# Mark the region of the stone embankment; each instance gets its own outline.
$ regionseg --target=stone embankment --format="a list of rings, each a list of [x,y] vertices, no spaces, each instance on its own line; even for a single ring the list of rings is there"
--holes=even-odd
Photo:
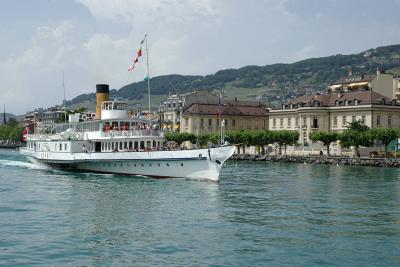
[[[281,156],[261,155],[239,154],[234,154],[229,160],[246,161],[258,161],[281,162],[287,163],[318,164],[346,165],[364,166],[383,167],[389,167],[400,168],[400,159],[365,158],[359,158],[361,159],[353,158],[334,157],[314,156],[287,156],[285,155]]]
[[[14,149],[17,148],[24,146],[24,144],[20,142],[18,142],[7,140],[0,140],[0,148],[10,148]]]

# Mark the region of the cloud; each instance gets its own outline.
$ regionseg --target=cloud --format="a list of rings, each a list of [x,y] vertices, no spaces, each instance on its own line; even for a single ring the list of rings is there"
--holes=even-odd
[[[72,33],[74,28],[73,24],[69,21],[65,21],[55,27],[38,27],[34,35],[31,40],[31,46],[24,51],[20,55],[10,57],[0,62],[0,72],[4,78],[2,80],[2,85],[4,88],[2,91],[2,100],[8,103],[17,103],[13,108],[18,112],[25,112],[27,108],[30,109],[41,106],[48,106],[50,98],[56,105],[55,99],[61,99],[54,92],[54,72],[62,69],[63,63],[70,53],[75,47],[66,41]]]

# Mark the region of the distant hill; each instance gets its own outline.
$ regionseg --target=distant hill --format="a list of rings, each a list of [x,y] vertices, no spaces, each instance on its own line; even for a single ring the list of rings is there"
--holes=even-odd
[[[16,120],[16,115],[9,113],[5,113],[6,114],[6,118],[7,122],[10,118],[15,118]],[[3,117],[4,119],[3,115],[4,113],[0,113],[0,124],[3,124]]]
[[[368,50],[357,54],[345,55],[340,54],[321,58],[312,58],[289,64],[277,64],[262,66],[247,66],[237,69],[220,70],[214,74],[203,76],[193,76],[173,74],[151,78],[151,94],[160,99],[169,93],[180,93],[198,90],[206,90],[210,91],[223,89],[226,97],[231,98],[235,96],[243,100],[267,99],[271,102],[278,102],[296,96],[312,93],[316,91],[325,91],[329,84],[348,73],[350,67],[353,74],[370,73],[375,73],[377,69],[400,74],[400,45],[391,45]],[[145,107],[145,97],[147,93],[147,86],[145,81],[128,84],[118,90],[110,90],[111,97],[126,98],[132,104]],[[74,106],[95,102],[95,93],[79,95],[66,104]],[[159,105],[154,100],[153,105]]]

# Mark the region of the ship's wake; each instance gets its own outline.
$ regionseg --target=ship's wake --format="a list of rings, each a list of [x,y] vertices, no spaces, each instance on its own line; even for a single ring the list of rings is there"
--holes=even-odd
[[[0,161],[0,166],[6,166],[19,167],[29,169],[46,169],[48,168],[44,165],[39,163],[34,163],[21,161],[9,160],[3,159],[1,160]]]

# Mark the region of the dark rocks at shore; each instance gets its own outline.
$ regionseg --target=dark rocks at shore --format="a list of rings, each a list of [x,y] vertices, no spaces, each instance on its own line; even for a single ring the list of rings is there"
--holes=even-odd
[[[343,165],[361,166],[384,167],[389,167],[400,168],[400,159],[389,159],[363,158],[359,159],[355,158],[324,157],[325,156],[290,156],[284,155],[280,156],[262,155],[238,154],[234,154],[229,160],[244,161],[258,161],[279,162],[290,163],[313,164],[320,164]]]

